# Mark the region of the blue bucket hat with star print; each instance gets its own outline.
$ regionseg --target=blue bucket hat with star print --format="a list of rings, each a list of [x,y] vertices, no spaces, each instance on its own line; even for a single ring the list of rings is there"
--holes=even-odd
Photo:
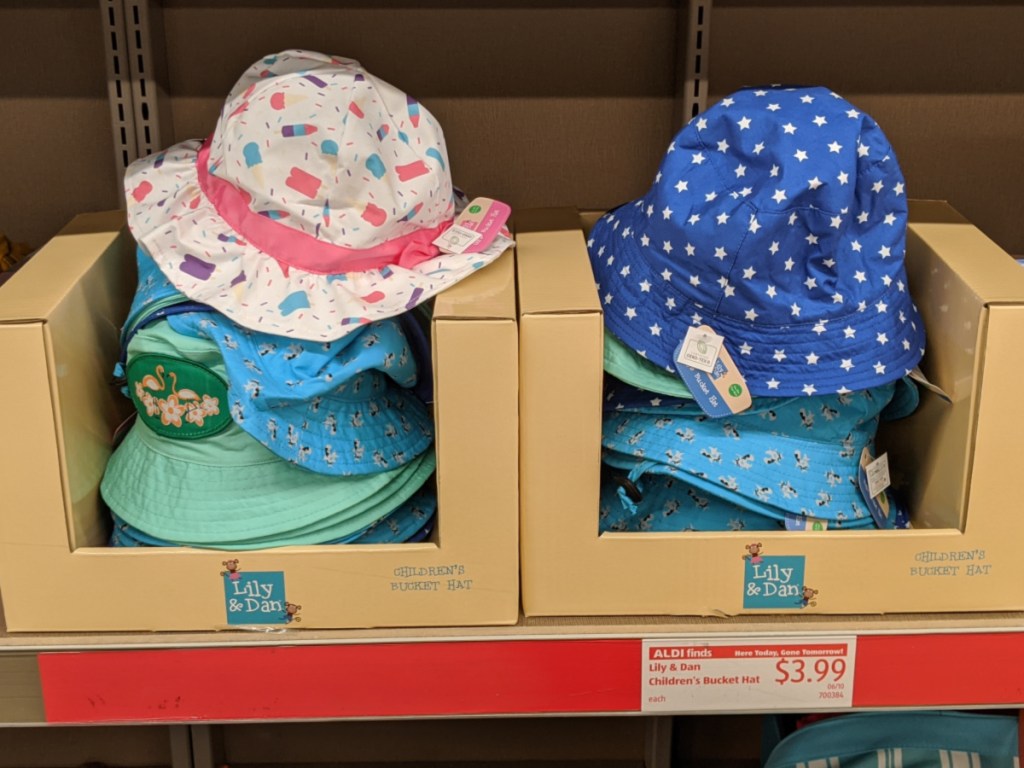
[[[719,420],[706,416],[694,401],[656,395],[624,385],[607,388],[602,433],[603,463],[627,472],[627,480],[635,484],[645,473],[667,474],[678,478],[702,492],[783,522],[788,514],[822,520],[839,527],[872,527],[874,522],[857,480],[863,450],[873,451],[878,422],[904,417],[915,410],[919,399],[916,386],[906,378],[896,382],[854,392],[811,397],[756,398],[750,409]]]
[[[910,295],[904,264],[907,206],[904,179],[891,145],[873,119],[828,89],[772,87],[741,89],[690,121],[673,139],[648,194],[605,215],[595,224],[587,246],[603,303],[606,326],[618,338],[652,362],[674,372],[673,354],[691,326],[705,324],[721,336],[752,395],[787,396],[847,392],[893,382],[911,371],[925,352],[925,329]]]

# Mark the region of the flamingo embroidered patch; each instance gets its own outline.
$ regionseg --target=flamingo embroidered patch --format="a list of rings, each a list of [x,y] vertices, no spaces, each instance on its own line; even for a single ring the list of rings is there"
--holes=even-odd
[[[191,361],[158,354],[143,354],[134,357],[128,366],[127,375],[131,397],[141,420],[158,435],[175,439],[197,439],[210,436],[223,430],[231,421],[227,400],[227,384],[220,376],[208,367]]]

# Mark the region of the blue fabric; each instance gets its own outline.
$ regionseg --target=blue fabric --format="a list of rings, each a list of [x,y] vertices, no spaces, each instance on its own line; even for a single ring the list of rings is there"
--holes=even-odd
[[[712,495],[699,492],[695,487],[676,477],[655,473],[643,474],[632,480],[613,471],[604,471],[600,499],[599,532],[661,532],[782,530],[779,520],[756,513]]]
[[[888,140],[873,119],[827,89],[770,87],[740,90],[691,120],[674,138],[646,195],[603,216],[594,227],[587,245],[610,332],[652,362],[674,373],[673,354],[691,326],[706,324],[720,335],[754,396],[792,396],[840,393],[887,384],[909,373],[924,353],[926,333],[908,289],[904,265],[907,198],[903,176]]]
[[[856,481],[862,449],[872,449],[880,414],[893,399],[897,384],[893,383],[852,393],[812,397],[756,398],[749,410],[721,419],[709,419],[692,400],[662,396],[624,385],[607,388],[602,441],[605,463],[636,475],[650,472],[668,474],[693,485],[696,490],[777,520],[784,520],[787,513],[829,521],[830,527],[871,527],[875,525]],[[914,387],[909,381],[901,381],[898,387]],[[906,395],[899,396],[905,409]]]
[[[309,470],[330,475],[366,474],[400,467],[428,449],[433,439],[432,416],[421,401],[403,388],[416,384],[416,365],[397,319],[377,321],[335,342],[315,342],[282,338],[245,329],[216,312],[196,312],[171,316],[167,320],[174,332],[213,341],[220,349],[228,375],[230,412],[239,426],[280,457]]]
[[[830,768],[955,768],[960,765],[975,768],[1015,768],[1018,755],[1018,725],[1015,713],[1006,715],[957,712],[919,711],[915,712],[867,712],[847,714],[814,722],[786,736],[773,748],[764,761],[765,768],[809,768],[820,765]]]

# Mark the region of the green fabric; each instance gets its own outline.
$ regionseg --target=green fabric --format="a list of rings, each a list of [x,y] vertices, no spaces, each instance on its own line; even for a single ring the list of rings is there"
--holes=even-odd
[[[112,455],[101,483],[102,497],[122,520],[150,535],[178,543],[229,549],[264,547],[322,541],[324,532],[337,539],[362,529],[407,500],[426,481],[436,465],[432,449],[396,470],[365,475],[341,477],[313,473],[281,459],[230,420],[219,432],[194,440],[167,439],[156,432],[140,417]],[[128,363],[145,354],[188,360],[221,378],[227,377],[219,351],[212,341],[176,334],[164,320],[141,329],[128,345]]]
[[[685,383],[677,376],[663,369],[639,355],[606,329],[604,333],[604,369],[607,373],[624,382],[638,388],[661,394],[692,399],[692,395]]]

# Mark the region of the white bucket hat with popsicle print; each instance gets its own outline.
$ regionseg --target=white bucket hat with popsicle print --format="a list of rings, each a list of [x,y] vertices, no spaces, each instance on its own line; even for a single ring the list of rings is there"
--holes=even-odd
[[[450,226],[456,209],[443,131],[429,111],[405,93],[367,72],[356,60],[291,49],[259,60],[242,75],[228,97],[212,135],[204,141],[189,140],[131,164],[125,176],[129,228],[175,287],[191,299],[209,305],[245,327],[283,336],[312,340],[335,340],[367,323],[407,311],[494,260],[501,248],[457,255],[442,252],[431,242]]]

